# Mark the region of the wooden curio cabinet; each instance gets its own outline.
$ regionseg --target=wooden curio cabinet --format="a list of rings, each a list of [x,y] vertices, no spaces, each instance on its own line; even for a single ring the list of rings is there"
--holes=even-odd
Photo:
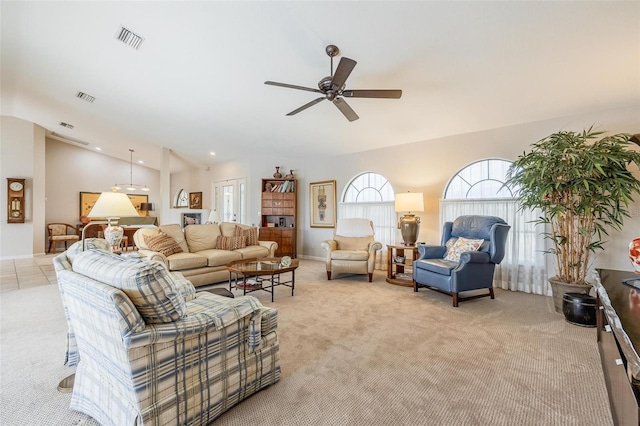
[[[270,178],[261,180],[261,221],[259,235],[260,240],[265,241],[274,241],[278,243],[278,248],[274,254],[278,257],[285,256],[296,257],[297,207],[297,183],[295,179],[282,179]]]

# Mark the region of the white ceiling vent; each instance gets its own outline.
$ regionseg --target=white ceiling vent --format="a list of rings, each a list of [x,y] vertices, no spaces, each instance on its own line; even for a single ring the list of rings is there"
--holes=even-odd
[[[138,50],[140,46],[144,40],[144,38],[134,33],[128,29],[121,25],[116,35],[116,38],[134,49]]]
[[[59,125],[66,128],[71,129],[75,128],[74,127],[73,125],[68,123],[62,122],[60,122]]]
[[[76,95],[79,98],[88,102],[92,103],[95,101],[95,97],[92,96],[80,91],[78,91]]]

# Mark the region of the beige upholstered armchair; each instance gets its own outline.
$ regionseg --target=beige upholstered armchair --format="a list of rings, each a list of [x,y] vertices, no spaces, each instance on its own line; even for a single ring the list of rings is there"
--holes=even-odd
[[[349,219],[338,219],[333,239],[322,242],[321,246],[326,250],[326,261],[327,279],[331,281],[332,273],[368,274],[369,283],[372,281],[375,262],[376,252],[382,248],[382,244],[374,239],[375,234],[373,224],[369,219],[349,218]]]

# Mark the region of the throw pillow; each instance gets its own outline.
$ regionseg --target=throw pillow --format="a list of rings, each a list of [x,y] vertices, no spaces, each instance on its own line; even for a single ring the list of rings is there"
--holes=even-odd
[[[216,249],[227,250],[233,250],[246,247],[246,237],[242,236],[231,236],[233,237],[218,236],[216,242]]]
[[[73,271],[121,290],[126,294],[146,323],[153,324],[173,322],[186,314],[187,309],[184,297],[180,292],[172,276],[161,262],[131,260],[106,252],[98,250],[89,250],[81,253],[77,256],[73,264]]]
[[[177,242],[170,236],[161,231],[155,235],[143,235],[146,244],[150,250],[158,252],[166,256],[177,253],[183,252],[183,250]]]
[[[257,229],[252,227],[253,228],[243,228],[239,226],[236,226],[235,231],[235,236],[246,237],[246,246],[258,245],[258,236]]]
[[[358,237],[347,237],[336,235],[335,234],[334,239],[336,241],[338,250],[358,250],[360,251],[369,249],[369,245],[374,241],[374,236]]]
[[[444,260],[448,260],[458,262],[460,259],[460,255],[465,252],[472,251],[477,251],[480,247],[484,241],[483,239],[468,239],[463,237],[459,237],[456,241],[448,250]]]

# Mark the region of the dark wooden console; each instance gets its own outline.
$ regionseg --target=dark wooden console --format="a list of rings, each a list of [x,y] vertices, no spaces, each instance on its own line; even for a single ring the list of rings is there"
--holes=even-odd
[[[617,271],[604,269],[598,269],[596,276],[597,304],[597,340],[614,423],[623,426],[631,425],[636,426],[640,425],[640,359],[638,355],[640,348],[640,291],[627,285],[621,284],[622,279],[635,276],[632,272]]]

